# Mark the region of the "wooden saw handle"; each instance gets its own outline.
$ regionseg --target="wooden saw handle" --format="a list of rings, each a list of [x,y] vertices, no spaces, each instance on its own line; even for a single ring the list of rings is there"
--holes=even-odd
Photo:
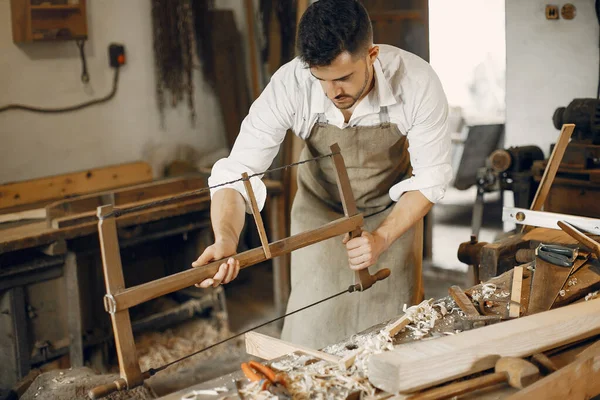
[[[383,280],[390,276],[391,272],[389,269],[385,268],[380,270],[375,273],[375,275],[371,275],[368,268],[366,268],[359,270],[355,271],[355,279],[356,283],[353,291],[363,291],[369,288],[378,281]],[[362,232],[361,228],[356,228],[355,230],[349,233],[351,239],[361,236]]]
[[[107,396],[114,392],[127,389],[127,384],[125,380],[120,378],[112,382],[96,387],[88,391],[88,395],[91,400],[96,400]]]

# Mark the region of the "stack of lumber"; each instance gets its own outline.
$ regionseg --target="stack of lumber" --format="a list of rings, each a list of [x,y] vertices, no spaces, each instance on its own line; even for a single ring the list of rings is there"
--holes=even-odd
[[[343,342],[319,351],[308,349],[255,333],[247,334],[246,342],[248,354],[274,361],[272,365],[283,370],[292,381],[290,385],[296,396],[313,396],[325,398],[332,394],[360,392],[376,396],[401,395],[397,398],[430,399],[453,398],[456,394],[456,385],[462,385],[466,396],[477,388],[476,381],[487,380],[496,384],[490,398],[585,398],[600,393],[600,387],[591,376],[598,373],[600,362],[600,344],[594,344],[600,334],[600,299],[596,299],[600,281],[600,264],[595,256],[583,251],[573,267],[561,275],[558,286],[553,280],[553,288],[544,296],[533,294],[540,288],[534,284],[535,272],[534,263],[525,264],[488,281],[463,291],[456,287],[451,288],[449,297],[411,307],[399,320],[370,329]],[[511,356],[527,360],[543,372],[536,383],[529,382],[518,389],[502,379],[499,383],[493,370],[501,360],[511,360]],[[486,398],[481,391],[464,398]],[[543,310],[529,311],[530,305],[540,308],[544,302]],[[390,326],[401,326],[388,336]],[[570,397],[575,389],[580,396]],[[258,394],[249,389],[248,395]],[[309,388],[306,382],[313,382]]]

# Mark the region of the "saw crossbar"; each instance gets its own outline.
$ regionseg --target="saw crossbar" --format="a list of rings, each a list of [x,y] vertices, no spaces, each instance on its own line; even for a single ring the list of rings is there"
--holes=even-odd
[[[205,279],[213,277],[224,260],[219,260],[206,265],[181,272],[143,284],[138,285],[112,294],[114,300],[113,309],[118,312],[124,310],[169,293],[186,288],[200,282]],[[248,267],[267,260],[333,237],[341,235],[355,229],[363,224],[363,217],[361,213],[350,217],[345,217],[329,223],[319,228],[292,236],[269,244],[270,258],[266,257],[262,247],[252,249],[232,257],[240,262],[240,269]]]

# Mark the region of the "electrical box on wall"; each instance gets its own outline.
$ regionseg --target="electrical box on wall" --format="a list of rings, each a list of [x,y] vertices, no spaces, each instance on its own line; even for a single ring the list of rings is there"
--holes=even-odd
[[[553,19],[559,19],[559,11],[558,6],[554,5],[546,5],[545,13],[546,17],[546,19],[552,20]]]
[[[23,43],[41,41],[49,41],[70,40],[87,39],[86,0],[11,0],[12,33],[14,43]]]

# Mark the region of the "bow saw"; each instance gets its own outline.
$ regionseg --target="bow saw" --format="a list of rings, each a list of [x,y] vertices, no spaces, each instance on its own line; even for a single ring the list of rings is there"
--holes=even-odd
[[[101,206],[97,208],[99,238],[106,289],[104,300],[104,308],[110,315],[114,336],[120,372],[120,378],[108,384],[91,389],[88,394],[91,399],[99,399],[116,391],[129,390],[142,384],[144,380],[178,362],[257,328],[348,292],[363,291],[369,288],[376,282],[387,278],[391,274],[389,269],[380,270],[372,276],[366,268],[355,272],[355,284],[341,292],[250,329],[157,368],[153,368],[142,372],[139,366],[129,312],[130,308],[156,298],[191,286],[205,279],[213,277],[223,260],[214,261],[204,266],[190,269],[139,285],[127,288],[125,286],[117,234],[116,218],[121,215],[144,208],[156,206],[158,201],[126,210],[113,209],[112,205]],[[273,258],[342,234],[349,233],[351,238],[360,236],[363,223],[363,215],[358,212],[345,165],[339,146],[336,142],[330,148],[332,152],[327,155],[278,168],[284,168],[328,157],[332,158],[335,170],[344,216],[321,227],[269,243],[249,178],[272,170],[250,176],[244,172],[241,179],[220,186],[242,180],[250,202],[251,210],[258,230],[261,246],[232,256],[240,262],[240,270]],[[204,188],[199,190],[176,196],[168,200],[197,194],[211,188]]]

